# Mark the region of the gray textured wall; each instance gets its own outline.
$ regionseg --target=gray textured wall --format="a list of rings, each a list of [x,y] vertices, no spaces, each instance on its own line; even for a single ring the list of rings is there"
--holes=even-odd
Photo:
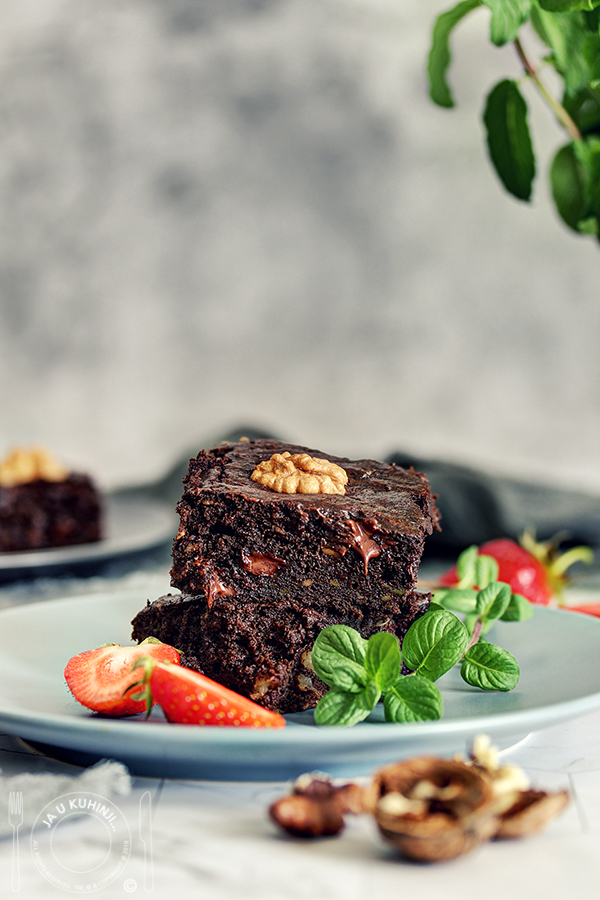
[[[424,65],[433,16],[451,4],[438,0],[0,0],[0,194],[3,212],[0,236],[0,454],[16,441],[41,441],[78,466],[92,469],[106,485],[158,476],[181,450],[244,421],[332,453],[381,455],[399,448],[600,489],[599,248],[569,233],[553,217],[545,182],[548,160],[563,135],[526,85],[542,168],[531,208],[505,196],[487,164],[479,118],[484,94],[498,76],[519,74],[512,50],[493,50],[486,41],[487,12],[479,11],[456,32],[453,79],[459,107],[451,113],[435,108],[427,98]]]

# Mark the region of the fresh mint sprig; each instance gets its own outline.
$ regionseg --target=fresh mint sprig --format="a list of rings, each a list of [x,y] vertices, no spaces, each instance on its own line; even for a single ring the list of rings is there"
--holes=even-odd
[[[402,651],[397,637],[387,632],[376,633],[367,640],[348,625],[331,625],[321,631],[312,649],[312,663],[317,675],[330,689],[319,702],[315,710],[315,722],[320,725],[353,725],[364,720],[383,696],[385,719],[389,722],[414,722],[439,719],[443,713],[443,697],[434,682],[460,662],[460,675],[467,683],[483,690],[510,691],[518,682],[520,673],[517,661],[509,652],[488,642],[483,636],[498,618],[507,621],[523,621],[532,615],[532,605],[521,595],[511,593],[510,585],[497,581],[498,567],[495,559],[477,553],[477,547],[470,547],[457,560],[458,587],[436,591],[430,610],[412,623],[403,640]],[[453,611],[465,614],[464,623]],[[402,674],[402,662],[411,673]]]

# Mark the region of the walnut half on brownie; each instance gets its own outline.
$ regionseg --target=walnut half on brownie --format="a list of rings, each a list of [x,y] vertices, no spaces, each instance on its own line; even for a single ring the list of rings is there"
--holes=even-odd
[[[133,621],[133,638],[140,641],[151,634],[180,648],[188,665],[269,708],[288,712],[313,707],[327,689],[312,671],[309,652],[321,628],[340,622],[357,629],[365,638],[379,629],[393,632],[401,639],[413,620],[427,609],[430,595],[415,593],[414,586],[426,536],[437,527],[438,515],[426,477],[382,462],[327,457],[318,451],[266,439],[221,445],[191,460],[179,505],[180,525],[173,547],[172,585],[184,595],[163,597],[143,609]]]

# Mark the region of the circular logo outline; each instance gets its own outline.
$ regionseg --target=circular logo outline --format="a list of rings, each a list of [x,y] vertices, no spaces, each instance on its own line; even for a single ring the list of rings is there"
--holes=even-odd
[[[131,854],[131,834],[127,820],[118,807],[111,801],[99,794],[85,791],[77,791],[63,794],[46,804],[35,820],[31,833],[30,844],[34,862],[39,871],[51,884],[73,893],[90,893],[111,884],[124,870]],[[90,816],[97,818],[105,827],[108,840],[108,851],[103,861],[86,870],[74,872],[57,858],[53,844],[54,832],[59,824],[75,815],[79,817]],[[41,835],[51,835],[51,840],[40,840]]]

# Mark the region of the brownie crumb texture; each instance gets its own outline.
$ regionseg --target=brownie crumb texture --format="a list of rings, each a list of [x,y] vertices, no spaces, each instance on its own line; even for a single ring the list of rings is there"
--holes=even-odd
[[[321,628],[341,622],[358,630],[365,638],[382,629],[402,637],[414,619],[427,610],[431,595],[417,593],[414,588],[425,539],[437,527],[439,516],[425,475],[373,460],[351,460],[329,456],[319,451],[267,439],[220,445],[191,461],[178,511],[181,523],[173,545],[172,586],[182,592],[150,602],[133,620],[133,638],[139,641],[152,635],[179,648],[187,665],[270,709],[288,712],[314,707],[327,689],[311,669],[310,650]],[[344,494],[280,493],[250,479],[257,465],[284,452],[326,459],[345,470],[348,478]]]

